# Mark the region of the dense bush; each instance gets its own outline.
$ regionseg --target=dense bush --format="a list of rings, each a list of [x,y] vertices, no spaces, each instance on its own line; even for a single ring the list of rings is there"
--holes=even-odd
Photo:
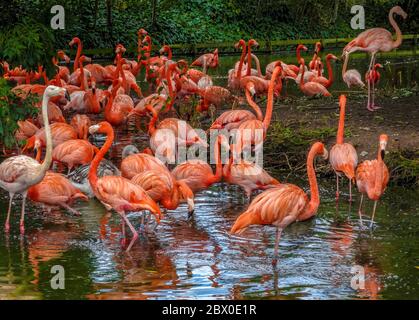
[[[0,78],[0,140],[4,146],[9,148],[16,145],[15,132],[18,128],[17,121],[26,119],[32,117],[38,113],[38,109],[34,107],[35,103],[39,100],[38,96],[29,95],[23,100],[11,91],[11,87],[7,84],[6,80]]]
[[[55,48],[65,48],[73,36],[78,36],[83,40],[85,48],[109,48],[120,42],[125,44],[134,46],[136,42],[136,31],[143,26],[152,34],[154,43],[190,43],[234,41],[241,37],[252,37],[265,40],[353,36],[360,31],[350,29],[349,23],[351,16],[349,7],[360,2],[352,0],[189,0],[68,0],[62,1],[66,14],[66,23],[65,30],[54,30],[55,41],[53,44]],[[409,15],[409,19],[401,24],[404,33],[416,33],[419,16],[419,2],[408,0],[364,0],[363,4],[365,8],[367,20],[366,27],[381,26],[388,28],[388,12],[391,7],[398,4],[402,6]],[[0,5],[1,14],[0,23],[12,26],[26,17],[32,18],[49,27],[51,17],[50,8],[61,1],[53,0],[5,0],[12,5]]]

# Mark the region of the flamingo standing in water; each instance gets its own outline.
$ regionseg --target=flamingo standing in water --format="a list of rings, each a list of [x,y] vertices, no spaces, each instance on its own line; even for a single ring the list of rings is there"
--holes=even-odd
[[[62,163],[67,165],[68,169],[68,175],[74,166],[87,164],[91,162],[96,152],[98,152],[98,148],[93,145],[88,141],[83,139],[72,139],[64,142],[55,147],[52,154],[53,162],[57,162]]]
[[[44,162],[40,164],[34,159],[24,155],[14,156],[7,159],[0,164],[0,187],[9,192],[9,206],[5,226],[5,231],[8,232],[10,227],[9,223],[13,196],[18,193],[23,195],[22,207],[20,223],[20,230],[22,234],[24,231],[24,223],[25,205],[28,189],[32,186],[40,182],[44,177],[52,161],[52,152],[53,144],[51,132],[48,120],[48,116],[47,112],[48,108],[48,102],[51,97],[59,96],[64,94],[68,97],[67,91],[63,88],[52,86],[48,86],[44,91],[42,103],[42,113],[45,126],[46,140],[46,148],[47,146],[46,156]]]
[[[389,181],[389,171],[383,160],[384,160],[385,152],[388,141],[388,136],[385,134],[381,134],[379,138],[379,145],[377,159],[373,160],[367,160],[363,162],[357,167],[356,174],[356,181],[358,189],[361,193],[361,197],[359,209],[359,214],[361,225],[362,223],[362,207],[364,194],[368,195],[368,198],[374,201],[374,205],[370,227],[372,227],[374,219],[376,208],[378,201],[384,192]]]
[[[273,265],[277,265],[278,247],[283,229],[293,222],[306,220],[314,216],[317,212],[318,207],[320,203],[319,193],[314,166],[314,160],[316,156],[322,155],[326,160],[328,153],[324,145],[317,141],[311,148],[308,154],[307,161],[307,171],[310,187],[311,198],[310,200],[304,191],[296,185],[290,184],[281,184],[274,188],[267,190],[255,197],[246,211],[239,216],[231,229],[231,234],[240,234],[248,227],[252,225],[272,225],[276,227],[276,236]]]
[[[344,143],[344,126],[345,116],[346,100],[346,96],[341,95],[339,100],[340,112],[339,123],[338,127],[336,144],[330,149],[330,155],[329,160],[336,174],[336,183],[337,187],[336,194],[336,200],[340,199],[339,198],[339,178],[343,173],[349,180],[349,188],[350,196],[349,201],[352,201],[352,183],[355,179],[355,170],[357,166],[358,162],[358,158],[357,153],[355,149],[352,144],[348,143]]]
[[[194,193],[195,193],[208,188],[213,184],[221,181],[222,175],[222,171],[221,152],[220,148],[224,140],[222,140],[222,136],[218,136],[216,141],[214,153],[215,153],[216,170],[214,174],[211,166],[207,162],[197,159],[189,160],[178,165],[172,171],[172,175],[179,181],[184,181]]]
[[[144,189],[125,178],[118,176],[105,176],[98,178],[97,173],[98,166],[106,153],[110,148],[114,139],[114,131],[112,127],[108,122],[104,121],[90,127],[89,130],[90,134],[102,133],[107,135],[106,141],[100,150],[96,155],[91,164],[88,176],[90,184],[95,195],[108,210],[114,209],[121,217],[131,230],[133,237],[127,249],[128,252],[138,237],[138,233],[132,225],[126,216],[126,212],[143,210],[147,210],[154,214],[158,222],[160,221],[161,212],[158,206],[147,194]],[[125,239],[125,226],[123,223],[123,234]]]
[[[203,72],[206,73],[208,67],[209,68],[216,68],[218,65],[218,48],[216,48],[213,53],[210,53],[204,54],[199,57],[194,61],[192,62],[191,66],[202,66],[203,68]]]
[[[343,55],[347,56],[351,53],[357,51],[363,51],[371,54],[371,59],[368,71],[372,71],[375,64],[376,54],[379,52],[388,52],[400,46],[402,42],[402,34],[398,25],[394,19],[394,14],[400,15],[403,19],[407,19],[407,13],[399,6],[395,6],[390,10],[388,18],[391,25],[394,29],[396,33],[396,40],[394,41],[391,33],[387,30],[383,28],[375,28],[369,29],[363,32],[345,46],[343,50]],[[369,96],[367,108],[371,111],[376,110],[376,107],[371,104],[370,95],[374,96],[374,92],[371,93],[371,87],[368,81],[368,96]]]
[[[29,199],[35,202],[41,203],[49,207],[56,206],[61,206],[76,215],[81,215],[78,211],[70,207],[74,200],[79,199],[86,201],[88,201],[88,197],[75,187],[71,183],[66,177],[61,174],[49,171],[48,171],[42,181],[28,189],[28,195]]]

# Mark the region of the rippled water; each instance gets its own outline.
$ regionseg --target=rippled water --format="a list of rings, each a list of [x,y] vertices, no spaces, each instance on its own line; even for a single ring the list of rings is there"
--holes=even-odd
[[[344,194],[337,209],[334,197],[335,181],[323,179],[320,183],[321,203],[317,216],[309,221],[291,225],[283,233],[277,270],[272,270],[272,262],[275,229],[268,227],[252,227],[240,236],[230,236],[228,232],[236,218],[248,206],[244,193],[236,187],[218,184],[196,195],[195,215],[191,220],[187,220],[187,209],[184,204],[174,211],[169,211],[156,230],[142,230],[130,253],[124,252],[121,245],[121,227],[119,217],[108,214],[98,201],[92,200],[87,203],[77,203],[73,206],[82,213],[82,217],[75,217],[61,209],[53,210],[50,215],[32,203],[28,203],[25,235],[20,237],[18,224],[21,200],[14,200],[11,230],[9,235],[2,233],[8,199],[4,191],[0,193],[0,299],[68,299],[118,299],[122,298],[139,299],[304,299],[350,298],[375,299],[419,298],[419,191],[396,187],[388,188],[377,209],[375,229],[371,230],[360,228],[357,212],[358,193],[351,208],[347,202],[348,195]],[[130,143],[145,147],[147,143],[147,135],[118,132],[117,141],[109,155],[117,163],[123,146]],[[65,270],[65,290],[53,290],[50,285],[51,269],[55,265],[62,265]],[[357,291],[351,288],[352,271],[353,266],[363,266],[365,273],[365,288]],[[140,229],[140,214],[132,213],[128,217]],[[309,184],[304,180],[294,180],[297,184],[307,190]],[[412,65],[403,69],[403,78],[412,73]],[[368,215],[371,211],[372,204],[368,202],[364,209]],[[279,176],[281,182],[286,178]]]

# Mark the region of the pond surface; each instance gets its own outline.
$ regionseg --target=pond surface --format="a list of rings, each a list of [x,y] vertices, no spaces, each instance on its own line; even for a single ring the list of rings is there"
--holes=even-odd
[[[357,211],[359,195],[355,193],[353,205],[349,207],[346,183],[342,188],[343,194],[338,208],[334,201],[335,180],[320,180],[321,202],[317,216],[309,221],[291,225],[284,231],[280,244],[280,254],[277,270],[273,270],[272,261],[275,229],[268,227],[252,227],[240,236],[230,236],[229,231],[237,216],[247,208],[247,202],[243,192],[236,187],[218,184],[196,195],[195,215],[191,220],[187,220],[187,208],[182,204],[177,210],[168,212],[156,230],[142,230],[130,253],[124,252],[120,243],[121,229],[119,217],[115,214],[109,215],[98,201],[92,200],[86,203],[77,203],[73,206],[82,213],[82,217],[75,217],[60,209],[53,210],[50,215],[39,206],[29,202],[27,209],[26,232],[23,237],[19,233],[20,198],[14,201],[10,235],[3,234],[3,226],[7,209],[8,198],[4,190],[0,191],[0,299],[315,299],[419,299],[419,191],[398,187],[389,187],[380,202],[376,214],[376,227],[372,230],[360,228]],[[148,144],[145,133],[131,132],[117,132],[116,142],[109,155],[118,164],[123,146],[133,143],[141,149]],[[395,86],[404,87],[417,80],[414,71],[418,64],[416,57],[407,57],[402,65],[399,59],[391,59],[388,67],[401,72]],[[53,276],[50,269],[56,265],[64,266],[65,273],[65,290],[52,290],[50,281]],[[225,75],[238,57],[222,57],[217,83],[223,84],[226,80]],[[355,273],[361,266],[365,273],[364,289],[352,289],[351,284]],[[364,72],[368,62],[364,59],[351,60],[351,66]],[[128,217],[140,229],[140,214],[132,213]],[[392,83],[393,73],[383,73],[382,83]],[[297,184],[307,190],[307,180],[288,180]],[[367,222],[373,204],[368,202],[364,208]],[[344,90],[339,75],[334,90]],[[278,57],[260,57],[263,64]],[[286,182],[285,176],[277,176],[278,180]],[[339,73],[340,63],[334,68]]]

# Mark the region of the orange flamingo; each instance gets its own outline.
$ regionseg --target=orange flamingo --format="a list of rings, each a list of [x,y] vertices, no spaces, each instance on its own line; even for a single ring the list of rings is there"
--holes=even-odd
[[[213,123],[210,128],[210,130],[220,129],[218,130],[226,129],[228,132],[239,127],[241,123],[247,120],[251,120],[256,119],[261,121],[263,120],[263,116],[262,112],[257,104],[252,100],[251,96],[252,92],[251,91],[253,87],[251,83],[247,83],[245,90],[246,98],[248,103],[252,108],[255,112],[255,114],[248,110],[243,110],[235,109],[226,111],[221,114]]]
[[[73,66],[73,72],[74,72],[78,69],[79,65],[79,59],[81,55],[82,49],[82,43],[80,39],[78,37],[74,37],[69,43],[70,48],[71,47],[75,44],[77,45],[77,50],[76,55]]]
[[[330,155],[329,160],[332,167],[336,174],[336,183],[337,187],[336,194],[336,200],[340,199],[339,198],[339,178],[343,173],[349,180],[349,190],[350,196],[349,201],[352,201],[352,183],[355,179],[355,170],[357,166],[358,162],[358,158],[357,153],[355,149],[352,144],[348,143],[344,143],[344,126],[345,116],[346,100],[346,96],[341,95],[339,100],[340,112],[339,123],[338,127],[336,144],[330,149]]]
[[[319,83],[310,81],[305,83],[304,75],[306,71],[305,70],[305,65],[303,57],[300,61],[300,64],[301,76],[299,84],[300,84],[300,90],[306,95],[311,97],[315,95],[319,95],[327,97],[331,96],[330,92],[322,85]]]
[[[19,141],[21,141],[26,140],[34,135],[39,129],[32,121],[33,120],[25,120],[23,121],[19,120],[17,121],[18,129],[15,134],[15,138]]]
[[[394,19],[394,14],[400,15],[403,19],[407,19],[407,13],[399,6],[395,6],[390,10],[388,18],[391,25],[394,29],[396,33],[396,40],[394,41],[391,33],[387,30],[383,28],[372,28],[362,32],[354,39],[345,46],[343,50],[343,55],[347,56],[351,53],[357,51],[363,51],[371,54],[371,61],[368,70],[372,71],[375,64],[376,53],[381,52],[388,52],[400,46],[402,42],[402,34],[398,25]],[[367,108],[371,111],[375,110],[369,98]],[[375,94],[371,90],[370,83],[368,81],[368,96]]]
[[[184,181],[194,193],[198,192],[202,190],[206,189],[213,184],[221,181],[222,175],[221,149],[222,140],[222,136],[218,136],[216,142],[214,151],[216,164],[216,170],[214,174],[211,167],[207,162],[197,159],[189,160],[178,165],[172,171],[172,175],[179,181]]]
[[[216,68],[218,65],[218,49],[216,48],[213,53],[207,53],[202,55],[192,62],[191,66],[202,66],[203,68],[203,72],[206,73],[208,67],[209,68]]]
[[[241,233],[248,227],[252,225],[272,225],[276,227],[276,236],[273,265],[276,265],[277,261],[279,242],[283,229],[293,222],[306,220],[314,216],[317,212],[320,202],[319,193],[314,166],[314,160],[316,156],[321,155],[327,159],[327,151],[322,143],[316,142],[311,148],[308,154],[307,161],[307,171],[310,187],[311,198],[310,200],[304,191],[296,185],[290,184],[282,184],[274,188],[267,190],[260,194],[252,201],[247,210],[238,217],[231,230],[231,234]]]
[[[114,139],[114,132],[112,127],[108,122],[104,121],[90,127],[89,130],[90,134],[101,133],[107,136],[105,143],[96,155],[91,164],[88,177],[90,184],[95,195],[108,210],[114,209],[128,226],[133,234],[132,240],[127,249],[128,252],[138,237],[138,233],[132,225],[126,216],[126,212],[144,210],[148,210],[156,216],[156,219],[159,223],[161,214],[160,209],[157,204],[153,201],[141,187],[133,183],[128,179],[118,176],[105,176],[98,178],[97,173],[98,166],[106,153],[110,148]],[[125,229],[123,226],[123,233],[125,237]]]
[[[152,170],[166,170],[166,168],[162,161],[155,157],[149,154],[145,153],[135,153],[137,154],[132,154],[124,158],[121,163],[120,168],[122,176],[128,179],[132,179],[136,175],[145,171]]]
[[[318,75],[314,77],[311,81],[316,82],[321,84],[327,89],[332,85],[334,80],[333,75],[333,71],[332,69],[330,60],[337,60],[337,57],[332,54],[328,54],[326,57],[326,64],[328,72],[328,79],[323,76],[321,76],[321,71],[319,66],[318,71]]]
[[[247,47],[247,65],[246,76],[250,76],[252,71],[252,67],[251,69],[252,63],[252,56],[251,49],[253,46],[258,47],[259,45],[256,40],[252,39],[251,38],[248,42]]]
[[[56,122],[49,126],[51,131],[52,139],[52,146],[53,148],[65,141],[72,139],[77,139],[77,133],[74,128],[70,125],[66,123]],[[46,147],[46,126],[37,131],[35,135],[29,138],[22,151],[31,150],[34,146],[36,141],[40,142],[41,147]]]
[[[40,164],[36,160],[24,155],[10,157],[0,164],[0,187],[9,192],[9,206],[5,226],[5,231],[8,232],[10,227],[9,224],[12,202],[14,195],[18,193],[23,195],[22,207],[20,223],[20,231],[24,233],[24,223],[25,205],[28,188],[40,182],[44,177],[52,161],[52,151],[53,145],[52,136],[48,120],[47,108],[49,99],[52,97],[66,94],[64,95],[69,96],[66,90],[62,88],[54,86],[48,86],[45,90],[43,95],[42,110],[45,125],[46,139],[46,144],[47,148],[46,155],[44,162]]]
[[[320,42],[316,42],[315,45],[315,51],[312,59],[309,64],[309,68],[310,70],[314,70],[318,69],[316,67],[318,64],[318,56],[322,48],[322,46]]]
[[[365,77],[365,81],[370,85],[372,94],[368,97],[369,100],[368,105],[370,105],[372,109],[376,110],[380,108],[381,107],[376,106],[374,100],[375,95],[374,94],[375,90],[375,86],[379,81],[381,77],[381,75],[377,69],[379,68],[383,68],[382,64],[376,63],[373,67],[373,69],[369,71],[366,72]]]
[[[41,203],[49,207],[54,206],[61,206],[76,215],[81,215],[78,211],[69,206],[77,199],[81,199],[88,202],[88,197],[79,190],[73,186],[67,178],[61,174],[49,171],[48,171],[42,181],[28,189],[28,195],[29,199],[35,202]]]
[[[388,136],[382,133],[379,138],[379,145],[377,159],[373,160],[367,160],[363,162],[357,167],[356,174],[356,181],[358,189],[361,193],[361,197],[359,209],[359,216],[362,225],[362,207],[364,194],[368,195],[368,198],[374,201],[374,205],[370,227],[372,227],[378,201],[384,192],[389,181],[389,171],[383,160],[384,160],[385,152],[388,140]]]
[[[57,162],[66,164],[68,168],[68,174],[74,166],[86,164],[91,162],[96,152],[98,152],[97,147],[93,146],[89,141],[81,139],[72,139],[64,142],[55,147],[52,154],[53,162]]]
[[[185,181],[181,180],[176,180],[166,168],[165,170],[151,170],[145,171],[134,176],[131,180],[134,183],[142,187],[153,200],[160,203],[165,208],[169,210],[174,210],[178,207],[180,202],[184,200],[188,203],[188,216],[191,217],[194,211],[194,194]]]
[[[232,89],[233,90],[239,90],[240,88],[240,80],[242,76],[242,72],[244,60],[246,56],[246,42],[242,39],[241,39],[234,45],[236,49],[241,48],[242,48],[242,51],[239,63],[237,69],[236,68],[229,70],[228,75],[228,88]]]
[[[87,115],[81,114],[77,114],[71,119],[70,124],[76,131],[79,139],[82,139],[87,140],[88,138],[88,129],[91,125],[91,121],[89,117]]]
[[[277,88],[282,88],[281,80],[279,76],[282,72],[282,68],[280,63],[278,63],[274,70],[272,75],[271,80],[263,80],[269,82],[268,93],[268,98],[265,116],[263,120],[259,119],[252,119],[244,121],[240,124],[236,132],[238,141],[238,147],[242,148],[246,146],[254,145],[260,148],[262,141],[266,138],[266,134],[270,124],[272,116],[273,106],[273,101],[274,91],[280,92],[282,90]],[[248,91],[255,92],[254,85],[252,88],[250,81],[247,85]],[[275,84],[278,78],[279,84],[276,86]],[[258,135],[262,132],[262,136]],[[243,79],[249,78],[252,76],[244,78]]]
[[[126,94],[122,93],[117,95],[117,91],[121,84],[121,80],[115,80],[114,83],[115,86],[113,87],[112,92],[106,91],[105,90],[104,95],[108,97],[108,101],[105,107],[105,111],[104,113],[106,121],[110,123],[115,126],[118,126],[126,122],[128,115],[134,108],[134,104],[132,98]],[[115,83],[117,82],[119,83],[116,86]]]

